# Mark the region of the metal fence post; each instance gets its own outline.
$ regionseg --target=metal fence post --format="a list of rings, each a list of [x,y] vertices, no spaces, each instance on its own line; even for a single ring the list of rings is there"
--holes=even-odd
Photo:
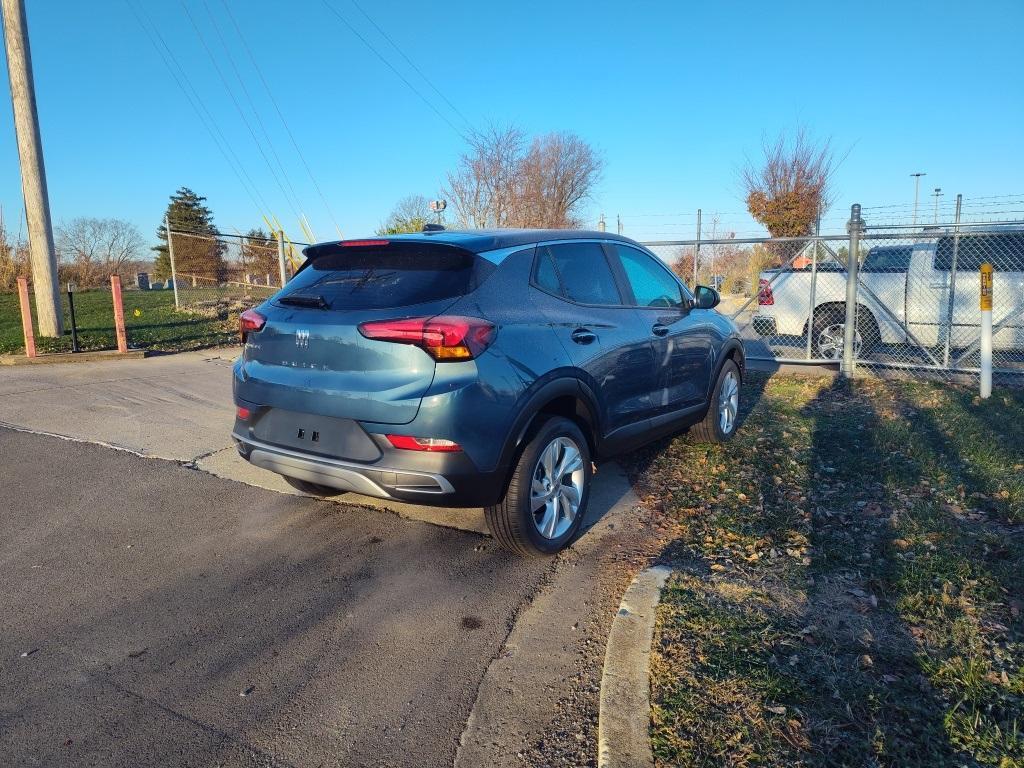
[[[955,223],[953,245],[953,250],[950,268],[949,294],[947,307],[946,330],[943,363],[944,368],[948,368],[950,360],[951,338],[954,326],[955,296],[958,258],[962,195],[958,194],[956,200]]]
[[[701,209],[698,209],[697,213],[696,234],[696,240],[693,257],[693,289],[696,290],[698,275],[698,264],[701,240]]]
[[[169,222],[169,217],[165,217],[165,229],[167,236],[172,285],[173,289],[175,309],[180,307],[179,301],[178,282],[175,263],[171,229]]]
[[[820,231],[820,217],[816,220],[815,235],[813,243],[810,286],[809,297],[809,308],[807,325],[806,346],[806,356],[807,360],[812,360],[813,340],[813,331],[815,314],[818,255]]]
[[[284,240],[285,240],[284,230],[278,230],[277,235],[278,258],[280,277],[280,284],[282,288],[287,283],[287,265]]]
[[[859,249],[859,241],[863,223],[861,217],[861,206],[854,203],[851,207],[851,217],[848,223],[849,241],[849,252],[847,260],[847,282],[843,356],[841,371],[844,378],[852,378],[855,356],[854,349],[856,337]]]

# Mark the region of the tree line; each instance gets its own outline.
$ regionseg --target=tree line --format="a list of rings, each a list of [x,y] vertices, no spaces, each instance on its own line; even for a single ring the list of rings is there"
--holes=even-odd
[[[459,228],[584,228],[587,210],[605,168],[604,158],[589,142],[567,130],[530,137],[519,126],[492,127],[469,134],[465,148],[439,187],[439,196],[450,204],[446,214]],[[807,236],[831,202],[830,181],[837,166],[828,141],[816,144],[803,129],[762,144],[763,156],[744,165],[740,180],[748,212],[775,237]],[[219,282],[277,273],[277,244],[271,235],[257,226],[229,242],[216,236],[218,231],[205,197],[184,186],[171,195],[165,214],[172,228],[176,271],[190,280]],[[156,232],[159,244],[150,249],[136,226],[121,219],[79,217],[55,228],[61,282],[72,280],[84,288],[107,283],[110,274],[119,274],[126,283],[138,270],[149,268],[153,280],[166,280],[171,272],[166,230],[162,222]],[[726,289],[747,290],[761,268],[783,264],[789,255],[785,247],[745,248],[720,244],[702,251],[698,272],[710,279],[710,263],[715,263],[714,273],[725,277]],[[409,195],[399,201],[377,230],[381,235],[423,231],[423,226],[440,218],[424,195]],[[18,276],[29,274],[27,243],[12,238],[0,219],[0,289],[10,289]],[[681,249],[671,265],[686,280],[692,279],[694,249]]]

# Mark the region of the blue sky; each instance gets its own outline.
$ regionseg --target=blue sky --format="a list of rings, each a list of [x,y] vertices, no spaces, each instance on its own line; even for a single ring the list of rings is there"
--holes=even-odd
[[[599,148],[607,163],[590,208],[591,218],[623,216],[625,233],[642,239],[693,236],[693,211],[721,212],[722,225],[746,235],[758,229],[744,214],[737,174],[746,156],[758,156],[762,139],[802,125],[846,156],[835,178],[835,203],[824,228],[838,229],[853,201],[867,206],[912,203],[914,171],[924,171],[922,205],[934,186],[971,198],[1024,193],[1024,53],[1018,37],[1024,25],[1024,2],[746,3],[724,2],[412,2],[360,0],[361,5],[473,125],[516,123],[530,133],[569,129]],[[133,14],[133,6],[159,28],[261,197],[294,237],[300,233],[292,211],[199,41],[181,2],[26,0],[53,221],[89,216],[126,218],[151,238],[171,192],[184,184],[207,196],[222,231],[260,225],[261,212],[214,143]],[[399,198],[412,192],[434,196],[463,147],[463,140],[319,0],[234,2],[230,5],[346,237],[371,232]],[[336,236],[333,224],[246,55],[220,0],[185,0],[256,133],[261,134],[224,52],[231,52],[272,141],[263,153],[279,155],[299,205],[322,240]],[[376,31],[350,0],[328,1],[457,127],[463,122]],[[11,230],[23,208],[10,107],[0,111],[0,202]]]

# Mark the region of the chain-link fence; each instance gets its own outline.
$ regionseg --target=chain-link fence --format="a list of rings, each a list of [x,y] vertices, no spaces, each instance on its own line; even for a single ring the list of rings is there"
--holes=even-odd
[[[717,240],[660,241],[646,244],[691,284],[695,281],[719,287],[723,299],[720,311],[734,318],[743,335],[748,358],[786,363],[842,363],[849,347],[853,349],[846,365],[872,370],[951,379],[972,379],[979,375],[982,319],[980,265],[987,263],[993,266],[992,319],[993,372],[995,379],[1024,385],[1024,222],[866,227],[859,219],[853,234],[816,235],[804,238],[760,238]],[[847,333],[847,305],[856,317],[852,333]]]
[[[264,300],[280,289],[301,263],[302,257],[299,248],[305,244],[253,236],[213,235],[171,230],[168,235],[168,274],[164,280],[149,281],[150,290],[173,290],[176,308],[211,316],[226,317],[240,312]]]

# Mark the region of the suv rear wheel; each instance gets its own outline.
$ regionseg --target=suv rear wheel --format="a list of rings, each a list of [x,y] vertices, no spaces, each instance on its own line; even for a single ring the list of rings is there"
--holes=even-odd
[[[493,536],[503,547],[518,554],[531,555],[552,555],[566,547],[580,529],[588,502],[592,472],[591,456],[587,442],[577,425],[565,418],[553,417],[541,422],[519,457],[504,498],[498,504],[485,508],[486,519]]]

